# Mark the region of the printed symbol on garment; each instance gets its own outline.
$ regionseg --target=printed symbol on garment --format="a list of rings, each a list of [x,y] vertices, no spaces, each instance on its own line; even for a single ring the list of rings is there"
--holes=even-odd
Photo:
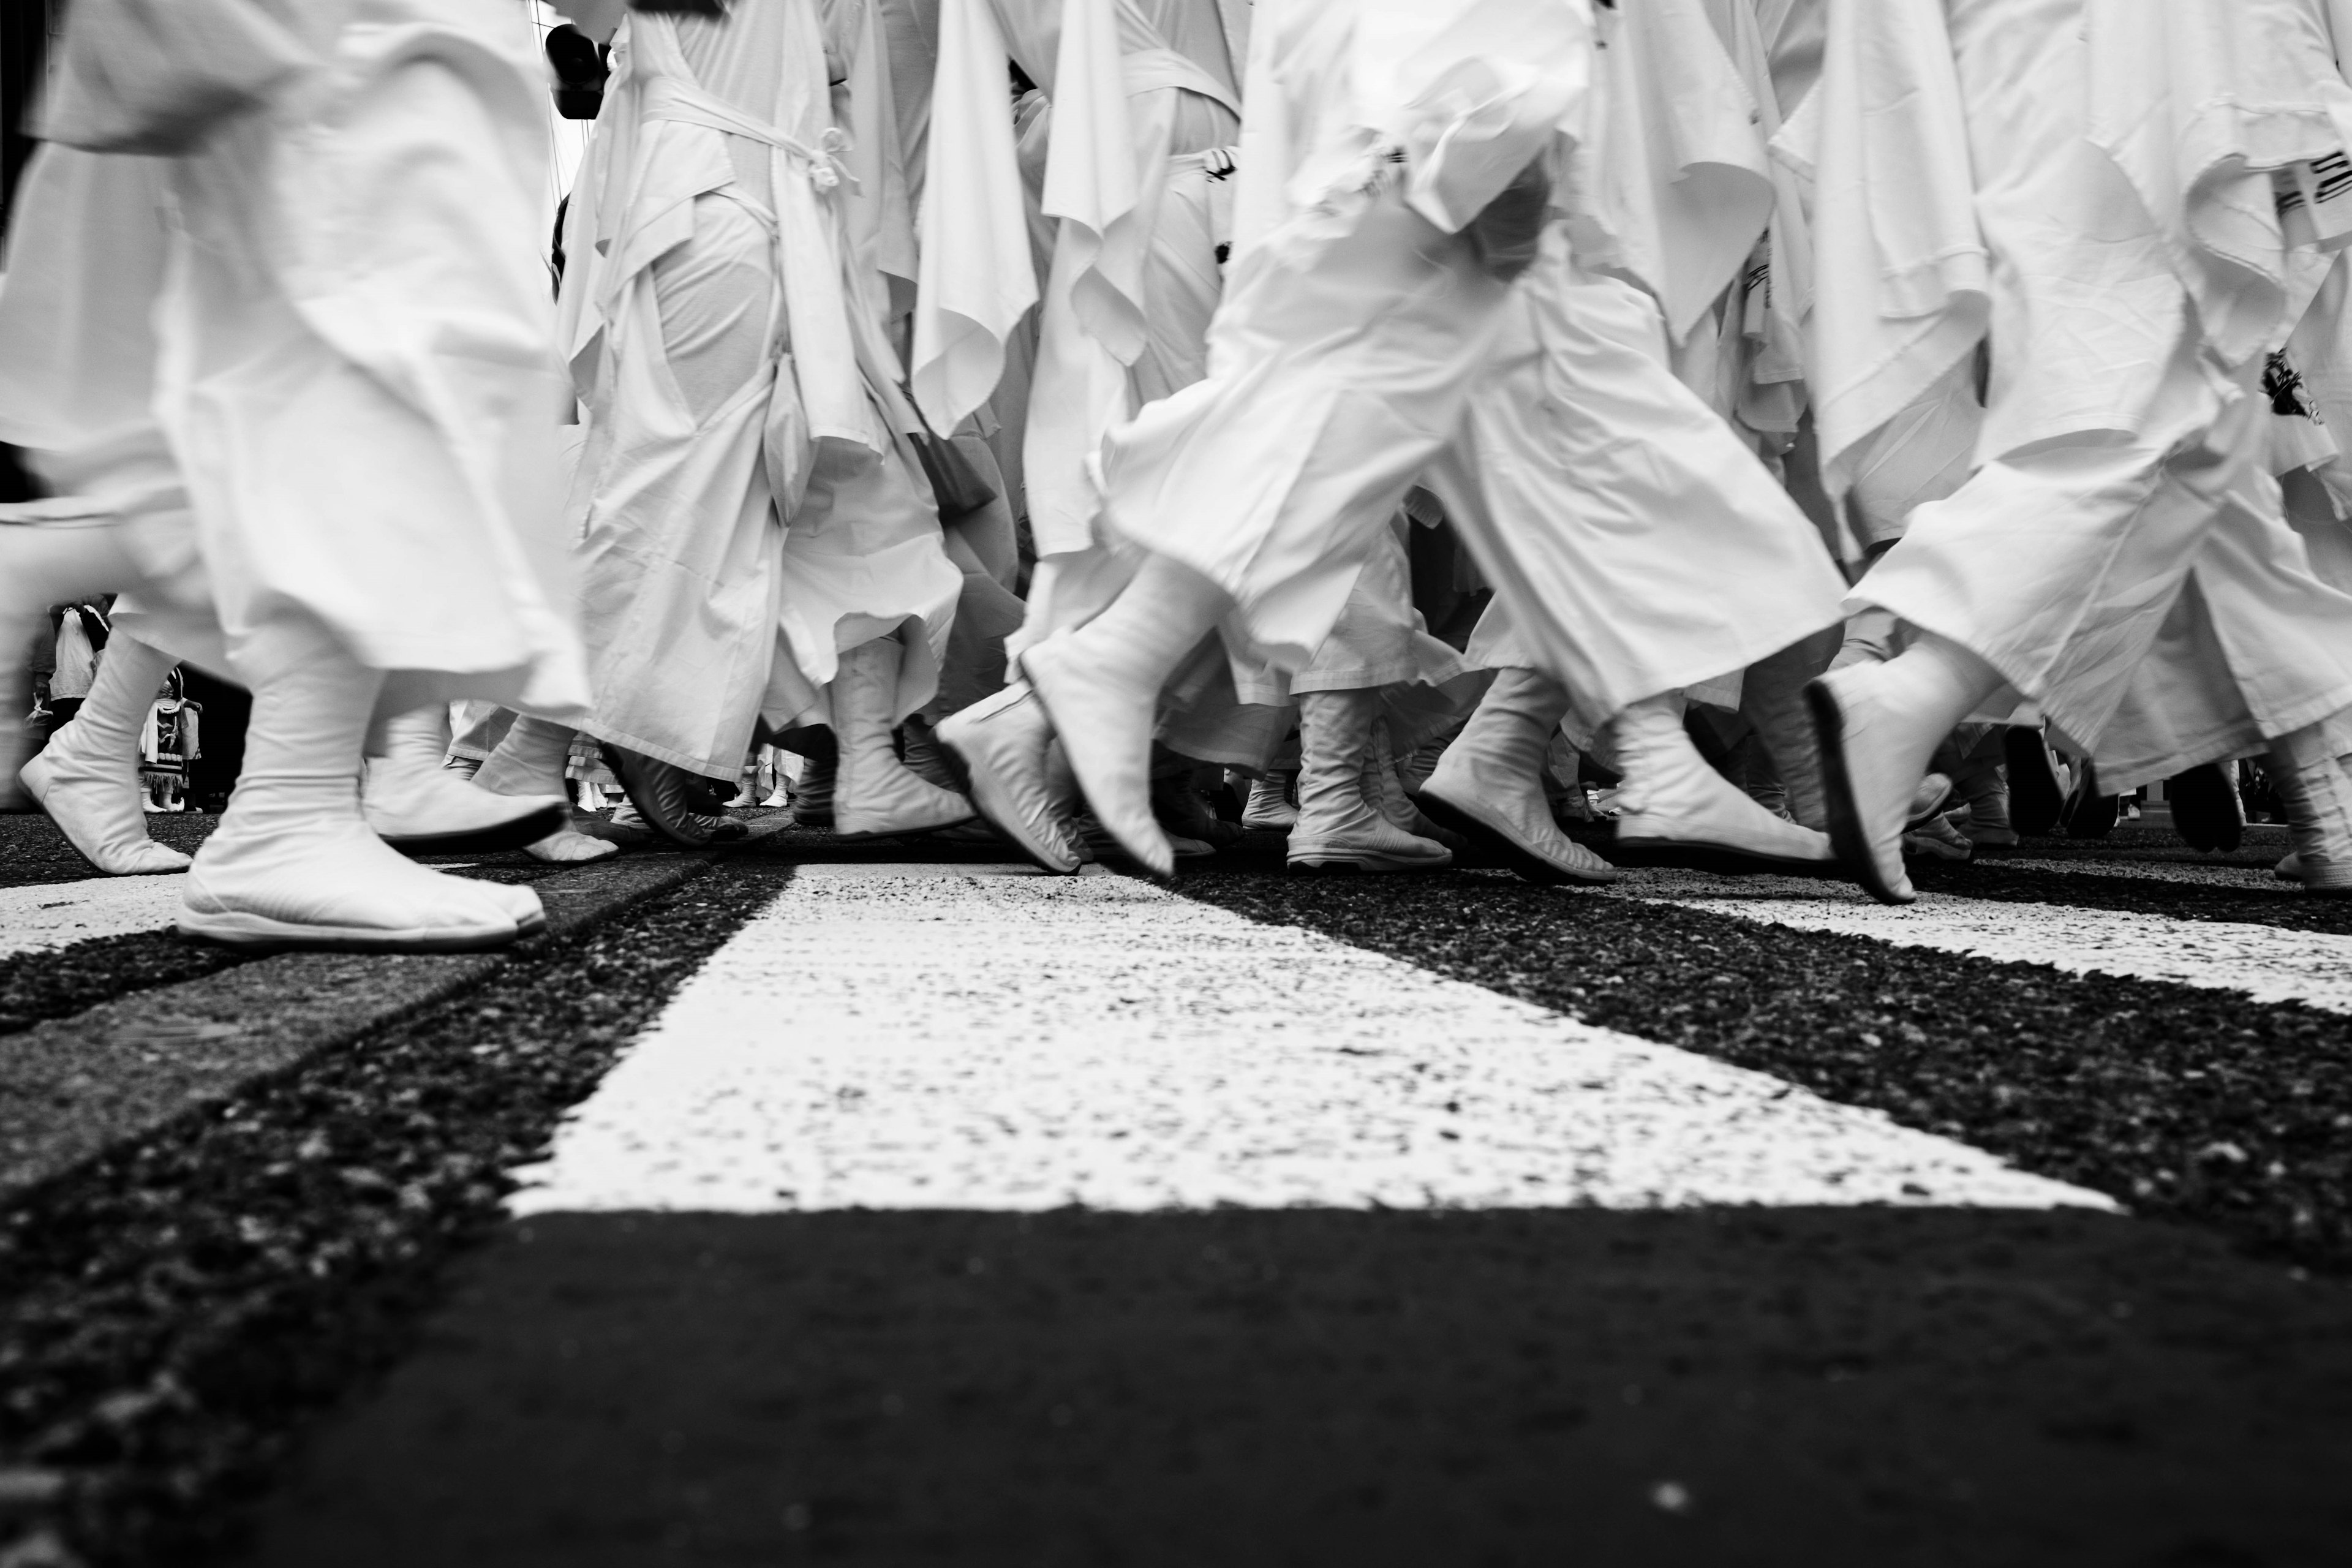
[[[2324,420],[2308,395],[2305,382],[2283,349],[2269,354],[2262,384],[2276,417],[2304,418],[2316,424],[2325,424]]]

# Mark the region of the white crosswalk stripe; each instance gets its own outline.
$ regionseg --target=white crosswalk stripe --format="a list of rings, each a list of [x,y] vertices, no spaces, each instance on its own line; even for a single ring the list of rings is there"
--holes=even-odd
[[[1580,1024],[1305,931],[1263,925],[1117,877],[1047,879],[1007,867],[813,867],[710,959],[565,1126],[515,1201],[517,1211],[1103,1207],[1685,1205],[1705,1204],[2110,1205],[2101,1195],[2014,1171],[1987,1153],[1696,1055]]]
[[[180,912],[184,873],[160,876],[122,878],[101,877],[77,881],[0,889],[0,958],[24,952],[54,950],[84,941],[170,928]]]
[[[2352,936],[2308,932],[2248,923],[2177,920],[2156,914],[1924,894],[1914,906],[1882,907],[1851,885],[1777,878],[1727,879],[1689,872],[1633,873],[1610,893],[1796,929],[1872,937],[1895,944],[2016,963],[2046,964],[2070,973],[2101,973],[2242,993],[2262,1002],[2294,1001],[2336,1012],[2352,1012]]]

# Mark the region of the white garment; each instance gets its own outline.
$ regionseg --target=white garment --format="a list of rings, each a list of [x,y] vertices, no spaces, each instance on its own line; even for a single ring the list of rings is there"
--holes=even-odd
[[[2345,700],[2336,658],[2311,656],[2341,641],[2340,616],[2282,523],[2265,469],[2264,409],[2205,352],[2208,335],[2151,212],[2087,141],[2089,60],[2082,0],[1951,0],[1951,44],[1967,110],[1982,227],[1994,256],[1993,368],[1978,473],[1951,498],[1919,508],[1906,536],[1860,584],[1849,605],[1875,605],[1973,651],[2092,753],[2162,770],[2165,724],[2131,715],[2166,705],[2161,688],[2189,689],[2189,673],[2158,678],[2174,657],[2217,668],[2191,626],[2168,620],[2191,574],[2246,708],[2262,725],[2314,721]],[[2108,739],[2119,723],[2141,739]]]
[[[590,432],[573,487],[597,678],[598,709],[583,727],[604,740],[712,777],[734,778],[761,717],[781,725],[810,714],[843,649],[919,618],[910,710],[929,699],[961,578],[942,552],[934,506],[901,435],[917,422],[895,390],[898,364],[883,335],[887,211],[860,238],[847,191],[887,177],[870,162],[856,187],[826,67],[870,88],[881,67],[861,64],[877,33],[866,7],[835,8],[831,30],[815,0],[757,0],[717,24],[640,14],[630,20],[568,225],[568,250],[593,258],[566,278],[562,312]]]
[[[1570,732],[1587,747],[1608,721],[1633,702],[1739,669],[1838,620],[1844,585],[1810,522],[1730,427],[1669,372],[1664,323],[1654,300],[1622,281],[1584,272],[1557,225],[1537,266],[1512,300],[1494,369],[1473,396],[1463,435],[1432,479],[1497,595],[1467,649],[1476,664],[1543,669],[1570,690]]]
[[[164,170],[176,221],[168,274],[139,225],[114,230],[133,245],[102,287],[127,300],[131,272],[164,279],[154,316],[161,350],[153,403],[193,504],[196,531],[232,654],[284,610],[312,616],[362,665],[399,674],[402,700],[465,692],[570,710],[586,700],[551,447],[561,384],[551,355],[537,201],[544,186],[544,66],[525,16],[458,0],[355,0],[332,11],[299,14],[312,68],[279,86],[267,109],[232,120]],[[106,340],[121,373],[80,383],[109,396],[135,383],[151,345],[121,330]],[[163,483],[152,446],[139,470],[141,483]]]
[[[1578,250],[1587,269],[1627,277],[1660,300],[1669,337],[1681,343],[1743,270],[1774,209],[1764,110],[1722,43],[1704,0],[1649,0],[1603,16],[1596,111],[1575,161]]]
[[[1822,480],[1833,500],[1851,487],[1853,450],[1969,354],[1983,332],[1990,310],[1990,261],[1979,226],[1966,116],[1942,0],[1824,0],[1822,74],[1792,108],[1771,149],[1791,177],[1784,183],[1782,207],[1803,214],[1807,244],[1776,254],[1776,277],[1805,320],[1808,390],[1819,437]]]

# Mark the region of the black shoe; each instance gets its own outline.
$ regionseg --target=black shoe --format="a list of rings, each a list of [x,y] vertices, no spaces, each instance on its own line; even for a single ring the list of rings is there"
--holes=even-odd
[[[607,766],[619,777],[641,816],[660,835],[685,847],[698,848],[747,837],[749,830],[743,824],[726,817],[709,815],[698,808],[706,798],[702,779],[688,771],[609,743],[600,748]]]
[[[2166,794],[2176,830],[2189,847],[2201,852],[2233,852],[2242,846],[2244,824],[2241,801],[2228,773],[2221,765],[2210,763],[2193,768],[2168,781]]]
[[[2013,725],[2005,731],[2004,749],[2011,798],[2010,814],[2012,829],[2023,837],[2049,837],[2059,825],[2066,805],[2043,735],[2038,728]]]
[[[2121,797],[2100,793],[2095,764],[2085,758],[2081,764],[2081,783],[2066,806],[2063,822],[2069,837],[2104,839],[2110,836],[2120,816]]]

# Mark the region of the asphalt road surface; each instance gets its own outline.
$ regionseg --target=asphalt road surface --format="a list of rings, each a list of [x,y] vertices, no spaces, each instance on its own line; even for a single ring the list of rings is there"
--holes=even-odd
[[[40,818],[0,818],[0,1568],[196,1563],[282,1565],[988,1564],[2345,1564],[2352,1547],[2352,909],[2270,878],[2284,836],[2256,828],[2237,855],[2200,856],[2150,827],[1921,872],[1921,904],[1888,911],[1838,884],[1643,871],[1605,893],[1536,889],[1492,870],[1390,879],[1290,879],[1264,835],[1161,887],[1106,871],[1052,880],[982,847],[845,848],[753,813],[759,837],[726,854],[637,853],[583,869],[491,856],[462,870],[539,887],[554,929],[502,956],[244,958],[171,935],[174,879],[98,879]],[[180,816],[157,835],[193,846],[209,823]]]

